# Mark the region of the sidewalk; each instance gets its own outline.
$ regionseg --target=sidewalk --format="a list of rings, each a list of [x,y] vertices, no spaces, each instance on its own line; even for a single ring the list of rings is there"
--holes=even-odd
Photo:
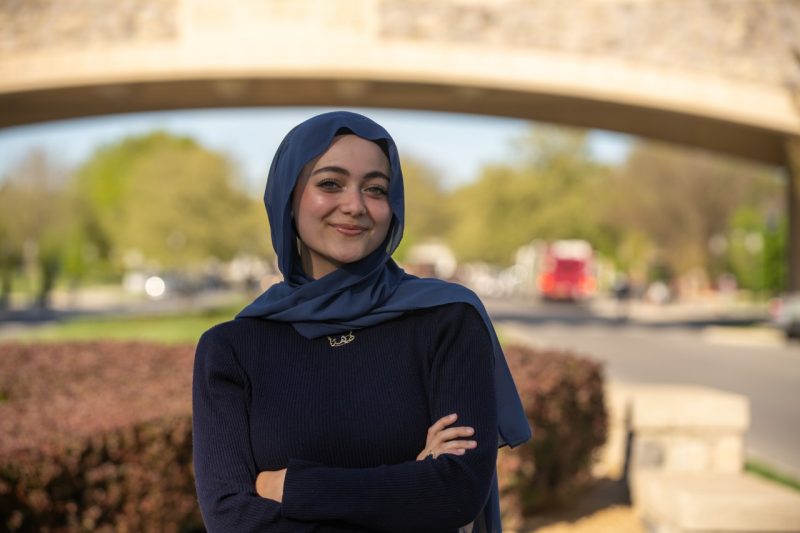
[[[671,323],[676,324],[708,324],[743,325],[766,324],[769,319],[768,307],[766,303],[743,302],[721,297],[690,301],[672,302],[664,304],[657,304],[640,300],[632,300],[622,304],[610,297],[596,297],[587,304],[594,315],[614,319],[625,318],[636,323],[649,324]]]

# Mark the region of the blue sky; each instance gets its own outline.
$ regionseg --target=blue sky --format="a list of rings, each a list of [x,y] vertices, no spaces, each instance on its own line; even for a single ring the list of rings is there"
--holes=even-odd
[[[0,177],[5,176],[31,149],[40,148],[61,164],[71,167],[82,164],[98,146],[114,143],[128,136],[142,134],[158,129],[193,137],[208,147],[225,153],[236,162],[243,176],[256,191],[262,187],[269,163],[281,139],[295,124],[327,108],[249,108],[176,111],[129,114],[46,123],[0,130]],[[402,154],[420,159],[437,169],[446,186],[453,187],[476,178],[482,164],[513,158],[512,140],[525,134],[531,125],[530,121],[476,115],[379,109],[355,109],[382,124],[394,137]],[[590,136],[590,144],[593,154],[600,160],[615,164],[625,159],[632,142],[628,136],[595,130]]]

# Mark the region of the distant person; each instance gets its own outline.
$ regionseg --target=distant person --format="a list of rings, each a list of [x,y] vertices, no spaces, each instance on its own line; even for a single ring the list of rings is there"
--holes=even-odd
[[[717,279],[717,289],[719,294],[723,300],[728,301],[734,300],[738,289],[738,284],[737,279],[731,272],[723,272]]]
[[[498,444],[518,445],[530,438],[530,429],[489,318],[477,297],[463,286],[406,275],[389,256],[400,242],[404,224],[403,179],[395,143],[382,127],[362,115],[336,111],[311,118],[291,130],[278,149],[270,169],[265,196],[273,244],[284,279],[267,290],[233,320],[213,327],[202,335],[197,348],[193,387],[193,430],[196,485],[203,518],[209,532],[357,532],[376,531],[501,532],[495,466]]]
[[[631,294],[632,290],[631,283],[629,276],[624,272],[617,275],[613,285],[613,292],[615,300],[615,312],[617,320],[626,321],[629,317],[629,302],[631,298]]]

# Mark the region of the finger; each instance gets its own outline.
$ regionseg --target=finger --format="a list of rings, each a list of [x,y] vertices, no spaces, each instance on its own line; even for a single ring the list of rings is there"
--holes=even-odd
[[[469,427],[460,427],[458,428],[452,428],[440,431],[440,432],[429,437],[426,445],[431,448],[437,447],[448,441],[472,437],[474,433],[473,429]]]
[[[441,430],[440,432],[433,436],[433,441],[444,442],[456,439],[462,437],[469,437],[474,434],[474,430],[472,427],[464,426],[458,426],[460,427],[449,428]]]
[[[477,447],[477,442],[474,440],[454,440],[446,443],[442,446],[442,449],[447,449],[464,448],[469,449]]]
[[[434,459],[444,454],[459,455],[459,456],[463,455],[468,451],[477,447],[477,441],[451,441],[442,447],[432,450],[430,454]]]
[[[447,453],[451,453],[458,450],[466,450],[473,449],[477,447],[477,442],[472,440],[458,440],[454,441],[451,441],[444,444],[433,449],[434,454]]]
[[[455,422],[457,418],[457,413],[452,413],[441,418],[434,423],[428,430],[429,435],[436,433],[440,431],[445,427]]]
[[[443,455],[455,455],[460,456],[465,454],[467,450],[466,450],[462,448],[457,448],[459,449],[446,450],[439,452],[434,453],[434,458],[436,458]]]

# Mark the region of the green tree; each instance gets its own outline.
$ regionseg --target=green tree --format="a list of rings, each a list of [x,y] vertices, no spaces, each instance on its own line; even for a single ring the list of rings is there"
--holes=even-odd
[[[264,255],[270,254],[268,231],[260,202],[246,193],[231,164],[224,156],[204,148],[192,139],[158,132],[147,135],[131,138],[99,150],[76,174],[75,189],[87,205],[83,222],[100,255],[109,259],[119,268],[137,256],[144,264],[159,268],[192,269],[209,260],[228,260],[241,251]]]
[[[770,169],[701,151],[642,141],[635,147],[626,165],[618,172],[613,181],[614,196],[611,209],[615,224],[622,228],[627,238],[634,234],[644,235],[652,246],[640,248],[646,254],[638,259],[653,265],[661,265],[678,274],[699,268],[713,277],[732,268],[731,260],[737,265],[739,281],[749,286],[763,275],[754,272],[742,272],[744,255],[742,232],[752,232],[762,226],[767,211],[774,209],[781,196],[781,185]],[[754,239],[751,235],[749,246],[752,252]],[[756,269],[754,262],[749,268]],[[763,260],[759,252],[758,261]]]
[[[584,238],[603,250],[613,248],[616,241],[615,230],[606,222],[603,199],[608,195],[604,186],[609,172],[590,158],[585,135],[582,131],[548,126],[536,126],[529,135],[516,143],[518,157],[509,164],[497,164],[484,167],[476,182],[456,190],[450,201],[454,222],[448,236],[451,245],[461,260],[481,260],[508,265],[518,247],[535,239]]]
[[[0,310],[7,309],[10,304],[10,297],[13,284],[13,277],[20,269],[22,265],[22,249],[16,235],[14,235],[12,226],[7,219],[13,211],[9,210],[9,187],[7,181],[0,185]]]
[[[435,169],[421,161],[413,158],[404,158],[402,164],[404,180],[405,206],[405,221],[404,236],[399,248],[395,253],[395,258],[402,261],[407,250],[413,245],[430,238],[443,238],[447,233],[452,221],[447,205],[447,195],[442,186],[440,178]]]
[[[70,252],[75,243],[71,238],[75,230],[75,219],[70,196],[65,191],[67,173],[55,165],[42,151],[33,151],[17,167],[13,169],[0,186],[0,231],[2,238],[0,249],[0,276],[2,280],[2,305],[7,305],[13,277],[24,268],[30,284],[35,287],[36,304],[43,308],[48,306],[51,292],[62,269],[63,258]]]

